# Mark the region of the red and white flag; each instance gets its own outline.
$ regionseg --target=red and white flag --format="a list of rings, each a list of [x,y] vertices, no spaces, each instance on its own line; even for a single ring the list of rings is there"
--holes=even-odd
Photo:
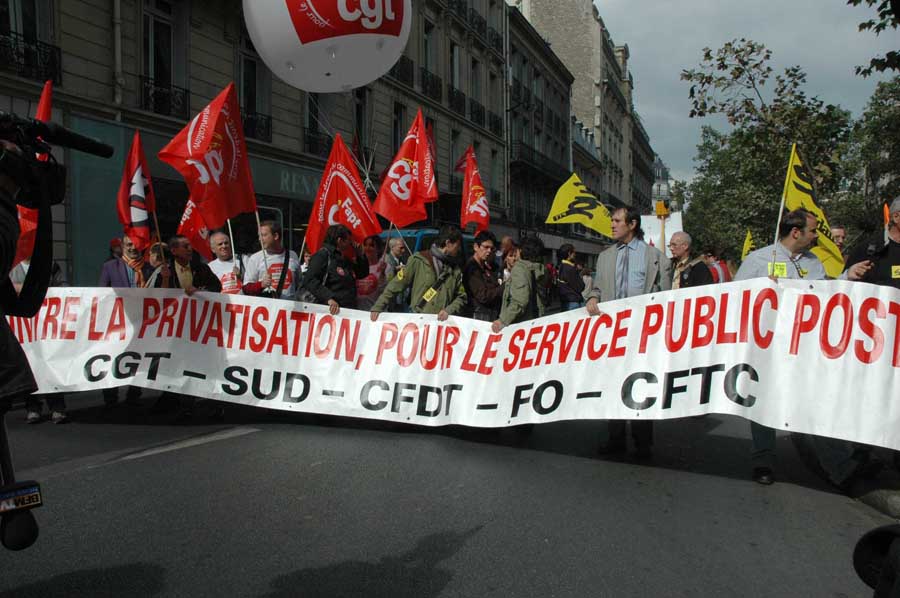
[[[374,205],[374,210],[400,228],[427,218],[425,203],[437,199],[438,193],[434,175],[434,159],[430,150],[421,110],[420,109],[406,137],[392,163],[382,184]]]
[[[469,223],[476,223],[476,233],[488,229],[490,220],[488,201],[477,164],[474,148],[470,145],[464,156],[465,164],[465,171],[463,185],[461,207],[461,228],[465,229]],[[459,162],[456,169],[459,170]]]
[[[38,219],[38,210],[18,205],[18,213],[20,233],[12,266],[15,267],[18,263],[30,258],[33,253]],[[51,121],[52,103],[52,80],[47,80],[44,86],[37,107],[35,119],[44,122]],[[37,154],[37,160],[46,161],[50,158],[47,154]]]
[[[239,214],[256,211],[256,202],[239,107],[234,84],[230,83],[219,95],[160,151],[159,158],[174,167],[183,177],[190,191],[190,195],[206,224],[213,229],[224,226],[227,220]]]
[[[177,230],[177,234],[186,237],[189,241],[194,250],[198,252],[208,262],[214,260],[214,255],[211,249],[209,241],[209,230],[194,202],[189,198],[186,204],[184,212]]]
[[[324,171],[306,233],[306,244],[311,252],[315,252],[322,246],[328,227],[335,224],[342,224],[349,229],[354,240],[361,243],[365,238],[382,233],[382,228],[373,210],[354,162],[340,134],[336,134],[330,155]]]
[[[150,213],[155,211],[155,198],[152,187],[151,177],[140,139],[139,131],[135,130],[133,141],[125,166],[117,197],[117,214],[126,234],[140,252],[150,246],[151,240]]]

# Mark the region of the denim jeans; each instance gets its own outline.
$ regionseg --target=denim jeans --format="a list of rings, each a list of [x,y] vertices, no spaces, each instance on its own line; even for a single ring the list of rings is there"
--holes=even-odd
[[[578,309],[584,307],[584,302],[563,302],[561,305],[563,311],[570,311]]]

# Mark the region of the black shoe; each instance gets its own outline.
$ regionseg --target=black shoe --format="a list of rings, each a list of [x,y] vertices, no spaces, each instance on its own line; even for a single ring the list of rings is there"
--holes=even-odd
[[[775,481],[773,469],[766,467],[758,467],[753,469],[753,480],[758,483],[764,485],[772,485]]]
[[[636,448],[635,453],[635,458],[640,461],[650,461],[653,457],[652,449],[648,446],[642,446]]]
[[[625,444],[615,443],[607,443],[598,447],[597,455],[608,456],[621,455],[627,452],[627,448]]]

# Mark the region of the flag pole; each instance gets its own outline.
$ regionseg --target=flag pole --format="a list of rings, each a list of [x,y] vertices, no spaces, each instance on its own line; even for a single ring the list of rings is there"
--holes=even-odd
[[[158,242],[160,246],[162,245],[160,224],[159,226],[159,224],[156,210],[153,210],[152,212],[157,233]]]
[[[390,226],[395,229],[398,233],[398,236],[403,243],[407,250],[411,257],[412,253],[412,252],[409,246],[404,239],[400,230],[393,222],[394,221],[388,221],[390,222]]]
[[[790,179],[790,171],[792,164],[792,159],[796,145],[795,141],[792,146],[791,154],[789,158],[789,162],[782,196],[778,212],[778,216],[775,230],[773,246],[772,259],[770,269],[773,274],[774,272],[774,266],[777,256],[778,233],[779,233],[784,208]]]

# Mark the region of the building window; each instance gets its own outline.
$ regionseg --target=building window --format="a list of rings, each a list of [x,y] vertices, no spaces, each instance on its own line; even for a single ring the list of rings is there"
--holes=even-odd
[[[315,93],[307,93],[306,109],[305,116],[305,127],[309,133],[318,133],[319,129],[319,94]]]
[[[258,56],[246,30],[241,40],[240,61],[240,105],[246,113],[255,113],[270,114],[270,90],[271,80],[269,72]]]
[[[491,190],[498,189],[499,167],[498,150],[491,150],[490,167],[490,173],[489,177]],[[497,201],[498,198],[492,197],[492,201]]]
[[[423,59],[422,63],[425,69],[433,73],[437,71],[436,62],[437,64],[437,48],[438,38],[434,24],[426,20],[424,26],[424,38]]]
[[[396,155],[401,145],[405,138],[406,130],[406,108],[401,102],[394,103],[393,111],[392,134],[392,155]]]
[[[354,114],[355,138],[358,142],[358,146],[362,148],[367,146],[368,136],[368,104],[367,100],[368,92],[367,88],[364,87],[354,90]]]
[[[456,89],[460,89],[461,69],[461,49],[456,43],[451,43],[450,64],[450,85]]]
[[[481,69],[480,62],[476,59],[472,59],[471,64],[471,79],[470,96],[477,101],[481,102]]]
[[[21,35],[27,42],[50,41],[50,26],[52,18],[51,0],[0,0],[0,35],[7,35],[14,33]]]
[[[185,80],[185,45],[184,8],[181,2],[161,0],[145,0],[143,22],[143,67],[144,75],[153,80],[157,86],[183,85]]]
[[[449,171],[453,173],[457,160],[461,157],[460,142],[460,135],[459,131],[453,130],[451,132],[450,159]]]

